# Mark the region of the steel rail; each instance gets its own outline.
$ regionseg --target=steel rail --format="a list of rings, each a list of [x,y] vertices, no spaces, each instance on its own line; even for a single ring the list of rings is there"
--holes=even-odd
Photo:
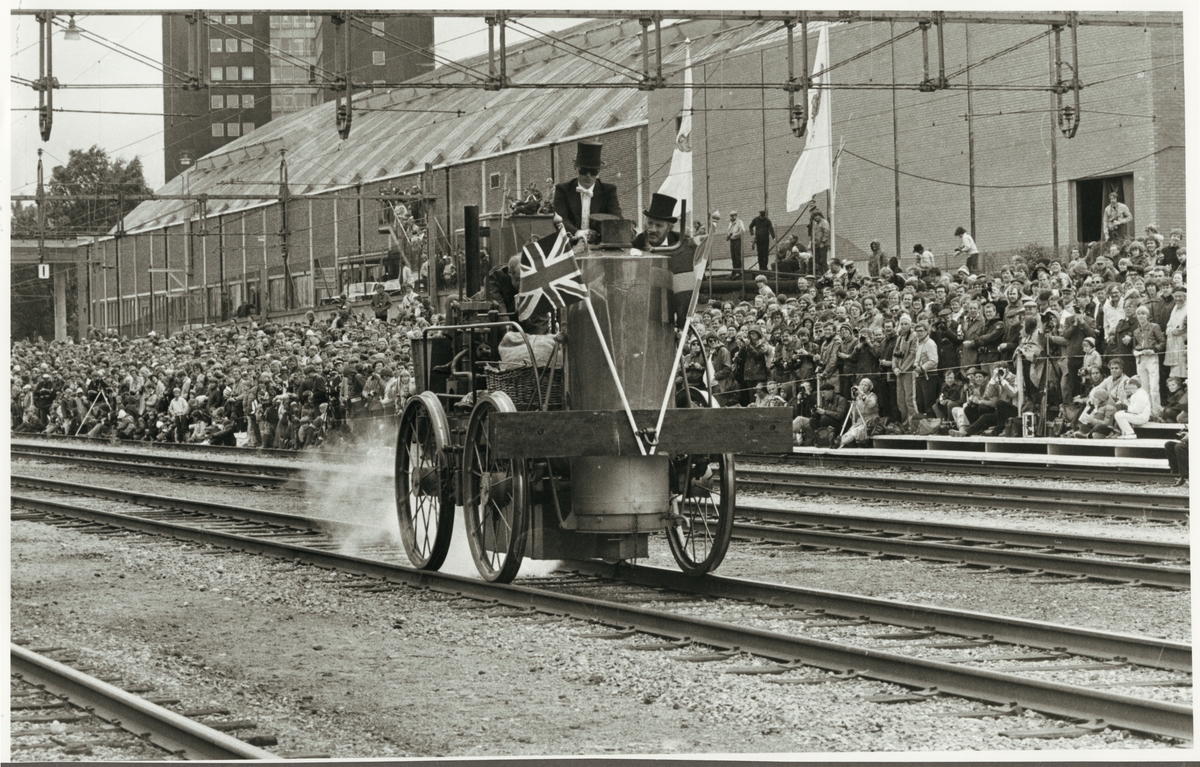
[[[922,535],[987,543],[1003,542],[1011,544],[1117,556],[1142,556],[1170,560],[1187,560],[1190,556],[1190,546],[1095,536],[1076,536],[1031,532],[1001,528],[936,523],[743,506],[738,507],[738,516],[779,524],[800,524],[853,529],[858,531],[846,539],[849,543],[836,548],[850,548],[871,532],[907,535]],[[10,479],[11,485],[109,498],[142,505],[146,504],[213,514],[223,514],[259,522],[276,523],[323,532],[364,534],[375,530],[364,526],[328,519],[290,515],[282,513],[137,492],[122,489],[13,474]],[[808,543],[798,534],[812,532],[823,540],[843,540],[823,537],[842,535],[832,530],[798,530],[794,528],[774,528],[742,522],[734,527],[740,536],[786,543]],[[976,548],[970,545],[944,544],[952,546],[949,561],[957,561],[958,553]],[[874,549],[874,542],[890,540],[871,537],[866,548]]]
[[[276,524],[307,531],[339,535],[368,536],[372,534],[383,535],[384,531],[378,528],[345,521],[193,500],[171,496],[163,496],[121,489],[19,475],[10,475],[10,485],[49,491],[122,501],[136,505],[194,512],[268,524]]]
[[[1037,532],[998,527],[956,524],[771,508],[738,504],[737,516],[751,522],[765,522],[773,524],[815,526],[853,530],[860,533],[881,533],[911,536],[927,536],[935,538],[984,544],[998,543],[1064,552],[1092,553],[1098,555],[1151,558],[1168,561],[1190,561],[1190,545],[1136,539]]]
[[[1153,519],[1163,517],[1178,521],[1180,512],[1186,512],[1190,503],[1187,495],[1143,492],[1139,493],[1093,489],[1080,491],[1058,487],[996,484],[965,484],[960,480],[926,480],[897,477],[868,477],[779,470],[738,468],[738,482],[750,487],[763,486],[776,490],[788,490],[806,494],[820,494],[884,500],[918,500],[926,503],[932,497],[945,497],[948,502],[1000,508],[1017,508],[1038,511],[1067,511],[1114,516],[1128,515]]]
[[[353,450],[324,450],[320,451],[286,450],[279,448],[231,448],[226,445],[205,445],[192,442],[158,442],[152,443],[126,442],[121,444],[137,447],[141,445],[156,450],[177,451],[181,453],[190,453],[218,455],[265,456],[292,461],[299,465],[305,462],[332,461],[351,462],[365,460],[368,454]],[[43,445],[59,443],[65,448],[86,448],[87,444],[112,445],[114,441],[107,437],[97,437],[61,435],[22,435],[21,439],[12,439],[9,446],[14,449],[26,447],[37,449],[44,449]]]
[[[777,543],[813,546],[838,550],[967,564],[1068,576],[1080,576],[1110,581],[1136,582],[1141,584],[1182,590],[1190,588],[1190,569],[1010,550],[912,540],[759,525],[735,525],[735,532],[744,537]]]
[[[150,742],[171,753],[181,755],[188,759],[209,761],[238,759],[279,760],[281,756],[249,744],[176,713],[149,702],[144,699],[10,642],[10,660],[12,673],[28,683],[38,686],[55,695],[64,697],[98,717]]]
[[[1099,658],[1125,657],[1132,663],[1149,667],[1191,673],[1193,664],[1191,644],[1130,634],[1113,634],[1093,629],[1066,626],[1045,622],[871,597],[826,590],[791,586],[709,574],[702,578],[694,578],[676,570],[652,566],[572,560],[563,564],[580,573],[616,580],[633,585],[674,590],[692,594],[754,602],[850,619],[865,618],[877,623],[919,629],[934,629],[938,633],[974,639],[986,636],[1000,642]]]
[[[114,458],[102,458],[46,452],[33,452],[15,449],[10,452],[10,457],[69,462],[74,464],[118,471],[175,475],[184,474],[192,477],[266,485],[281,485],[304,481],[293,477],[276,474],[254,474],[243,469],[255,467],[251,464],[230,464],[230,468],[222,470],[215,469],[197,468],[197,464],[207,463],[196,459],[184,459],[194,465],[174,465],[167,463],[153,463],[142,460],[121,460]],[[244,471],[229,470],[235,465],[240,466]],[[212,462],[220,466],[221,462]]]
[[[860,468],[864,467],[895,469],[903,467],[973,476],[983,474],[1010,476],[1049,477],[1057,479],[1072,478],[1095,480],[1166,483],[1174,481],[1175,477],[1166,468],[1160,469],[1135,468],[1115,466],[1097,467],[1075,464],[1054,463],[1051,456],[1020,455],[1033,458],[1042,457],[1047,459],[1046,463],[991,461],[986,453],[963,452],[962,457],[930,457],[917,450],[891,452],[877,455],[857,455],[837,450],[822,454],[794,454],[790,456],[738,455],[739,460],[762,463],[775,462],[812,468]]]
[[[1003,705],[1014,701],[1029,709],[1056,716],[1089,719],[1102,718],[1107,724],[1129,730],[1180,739],[1192,738],[1192,709],[1187,706],[1139,698],[900,655],[883,651],[794,636],[522,586],[495,584],[469,578],[412,569],[406,567],[230,533],[219,533],[12,495],[12,505],[44,512],[65,514],[103,524],[266,555],[302,561],[308,564],[531,610],[631,628],[653,636],[675,639],[683,637],[714,647],[732,649],[783,662],[795,662],[839,672],[854,668],[859,677],[920,689],[936,687],[938,692]]]
[[[1191,671],[1190,646],[1177,644],[1164,654],[1163,640],[1119,635],[1109,635],[1089,629],[1076,629],[1047,623],[1018,620],[920,605],[729,578],[692,579],[676,571],[636,566],[613,567],[592,562],[572,562],[571,566],[582,572],[620,580],[629,580],[628,574],[655,573],[640,584],[693,592],[697,584],[718,586],[722,591],[715,595],[807,609],[837,611],[853,619],[865,615],[878,622],[917,628],[926,627],[935,619],[940,632],[971,637],[989,635],[1001,641],[1049,649],[1062,647],[1079,654],[1118,655],[1130,658],[1143,665],[1158,666],[1166,660],[1170,669]],[[138,493],[118,489],[81,485],[45,479],[13,476],[13,485],[92,495],[137,503],[150,502],[172,508],[236,517],[294,528],[356,535],[379,533],[378,529],[347,522]],[[1110,638],[1117,637],[1118,645],[1095,643],[1095,637]],[[809,598],[814,594],[819,596],[815,603]],[[1010,630],[1015,625],[1020,629],[1015,633]],[[738,593],[739,584],[747,590]]]

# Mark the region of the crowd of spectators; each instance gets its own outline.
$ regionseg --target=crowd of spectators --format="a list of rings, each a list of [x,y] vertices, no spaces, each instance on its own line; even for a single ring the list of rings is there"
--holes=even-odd
[[[37,432],[152,442],[181,442],[303,450],[339,440],[381,438],[386,443],[394,437],[395,419],[413,392],[410,338],[438,318],[408,290],[382,318],[374,311],[352,312],[344,293],[331,321],[318,321],[311,311],[303,321],[284,324],[248,322],[132,338],[118,337],[115,331],[93,331],[85,342],[15,342],[12,351],[12,421],[15,432]]]
[[[976,273],[981,254],[969,232],[959,227],[954,269],[941,270],[924,246],[914,246],[911,262],[902,264],[873,241],[864,274],[853,262],[831,259],[827,268],[793,236],[777,244],[775,266],[787,276],[776,295],[774,278],[759,273],[753,300],[716,302],[692,318],[710,353],[716,394],[724,406],[777,406],[793,408],[797,443],[837,446],[863,440],[879,432],[1021,436],[1024,412],[1037,414],[1028,422],[1037,435],[1135,437],[1134,427],[1153,421],[1187,423],[1186,251],[1181,230],[1172,230],[1166,239],[1150,226],[1142,238],[1093,243],[1073,250],[1067,260],[1035,254],[1017,255],[988,273]],[[690,383],[699,384],[703,377],[696,344],[683,367]],[[764,210],[754,229],[770,232]]]
[[[680,375],[697,387],[711,384],[724,406],[792,407],[797,443],[839,446],[883,432],[1019,435],[1022,411],[1037,413],[1038,434],[1133,437],[1133,427],[1152,421],[1187,423],[1186,249],[1179,229],[1164,239],[1150,228],[1144,238],[1074,248],[1067,260],[1019,255],[991,273],[974,273],[980,254],[964,231],[960,268],[942,271],[914,248],[914,263],[903,266],[874,243],[866,273],[833,257],[821,274],[792,274],[777,294],[767,276],[758,275],[752,300],[708,303],[692,320],[702,345],[691,343]],[[335,440],[389,434],[414,389],[410,338],[438,319],[407,285],[399,298],[377,294],[371,306],[356,317],[343,294],[331,321],[306,320],[287,324],[245,322],[129,339],[96,329],[85,342],[14,342],[12,349],[12,421],[14,430],[157,442],[166,441],[304,449]],[[794,246],[784,242],[777,253],[786,258]],[[770,224],[756,219],[754,235]]]

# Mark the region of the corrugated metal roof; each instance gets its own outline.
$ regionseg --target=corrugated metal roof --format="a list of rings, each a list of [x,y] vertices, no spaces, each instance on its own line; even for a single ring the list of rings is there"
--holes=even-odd
[[[553,140],[565,141],[646,123],[648,112],[647,93],[632,86],[642,64],[639,22],[632,20],[588,22],[564,31],[509,47],[507,68],[511,81],[523,83],[631,82],[629,89],[596,88],[506,89],[494,92],[470,88],[455,89],[403,88],[366,92],[355,97],[351,137],[341,141],[335,132],[334,103],[328,102],[272,121],[228,145],[221,153],[207,156],[158,191],[165,194],[231,194],[262,195],[265,200],[212,201],[208,208],[210,216],[260,206],[278,194],[280,150],[286,150],[292,194],[308,194],[418,171],[429,161],[436,165],[456,164]],[[668,75],[682,67],[684,37],[692,38],[694,63],[727,51],[762,33],[765,25],[704,22],[674,24],[663,31],[664,73]],[[131,233],[177,223],[192,212],[190,204],[166,200],[145,202],[126,216],[125,231]],[[413,81],[451,83],[473,80],[447,65]],[[487,73],[486,53],[457,63]]]

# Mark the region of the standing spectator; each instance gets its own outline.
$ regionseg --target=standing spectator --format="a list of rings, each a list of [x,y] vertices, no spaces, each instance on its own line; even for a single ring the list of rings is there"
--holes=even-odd
[[[818,277],[825,274],[828,269],[828,257],[831,244],[831,228],[820,211],[813,211],[809,225],[810,242],[814,257],[813,274]]]
[[[372,299],[371,305],[375,318],[384,322],[388,321],[388,315],[391,304],[391,298],[386,291],[383,283],[376,283],[376,291]]]
[[[753,392],[757,384],[766,382],[768,376],[767,365],[768,349],[760,326],[754,325],[747,330],[747,343],[738,351],[742,356],[743,378],[743,388],[739,401],[744,406],[748,406]]]
[[[190,408],[187,399],[183,397],[182,389],[177,387],[174,391],[174,397],[170,403],[168,411],[171,419],[175,442],[184,442],[186,438],[186,433],[188,426],[187,417]]]
[[[727,228],[727,240],[729,244],[731,259],[734,271],[739,273],[743,270],[742,251],[742,239],[747,233],[747,228],[744,222],[738,218],[737,210],[730,210],[730,221]]]
[[[1172,294],[1174,298],[1174,306],[1169,316],[1166,328],[1166,352],[1163,363],[1168,367],[1170,375],[1182,379],[1187,380],[1187,325],[1186,288],[1182,286],[1172,287]]]
[[[1133,219],[1131,212],[1127,206],[1118,201],[1118,192],[1111,192],[1108,197],[1110,204],[1103,209],[1103,232],[1105,241],[1120,243],[1127,239],[1129,235],[1128,225]]]
[[[770,244],[776,237],[774,227],[765,210],[761,210],[759,215],[752,220],[749,227],[749,232],[755,239],[758,261],[758,267],[760,271],[766,271],[768,267]]]
[[[979,251],[971,234],[966,231],[964,227],[960,226],[955,229],[955,236],[961,237],[961,244],[955,251],[957,254],[965,257],[965,265],[969,271],[973,274],[978,272],[979,262]]]
[[[879,277],[881,268],[886,264],[886,254],[882,247],[880,242],[876,240],[870,243],[870,252],[868,256],[868,273],[871,278]]]
[[[934,413],[933,407],[937,399],[938,381],[936,373],[939,358],[937,345],[930,336],[929,324],[923,320],[915,325],[916,347],[913,368],[916,409],[919,414],[926,417],[932,417]]]
[[[1125,384],[1128,402],[1124,410],[1118,409],[1114,419],[1121,432],[1117,437],[1121,439],[1136,439],[1134,427],[1146,424],[1150,420],[1152,409],[1150,397],[1139,378],[1135,376],[1127,379]]]
[[[906,314],[902,314],[897,325],[897,338],[892,357],[893,361],[893,369],[896,379],[896,391],[897,413],[899,421],[909,426],[917,411],[914,371],[917,351],[917,342],[916,335],[913,331],[911,318]]]
[[[1135,316],[1137,323],[1132,332],[1133,340],[1133,354],[1136,361],[1137,376],[1143,383],[1151,401],[1151,412],[1156,415],[1162,410],[1159,387],[1159,353],[1165,350],[1166,340],[1162,330],[1158,325],[1150,321],[1150,309],[1143,305],[1136,309]]]

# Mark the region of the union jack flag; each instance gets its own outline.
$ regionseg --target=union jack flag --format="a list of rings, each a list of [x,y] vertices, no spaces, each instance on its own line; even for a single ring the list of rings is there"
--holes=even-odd
[[[587,299],[588,289],[584,282],[565,231],[561,231],[556,235],[550,235],[523,248],[520,272],[520,292],[516,295],[520,320],[530,319],[544,302],[559,310],[571,303]]]

